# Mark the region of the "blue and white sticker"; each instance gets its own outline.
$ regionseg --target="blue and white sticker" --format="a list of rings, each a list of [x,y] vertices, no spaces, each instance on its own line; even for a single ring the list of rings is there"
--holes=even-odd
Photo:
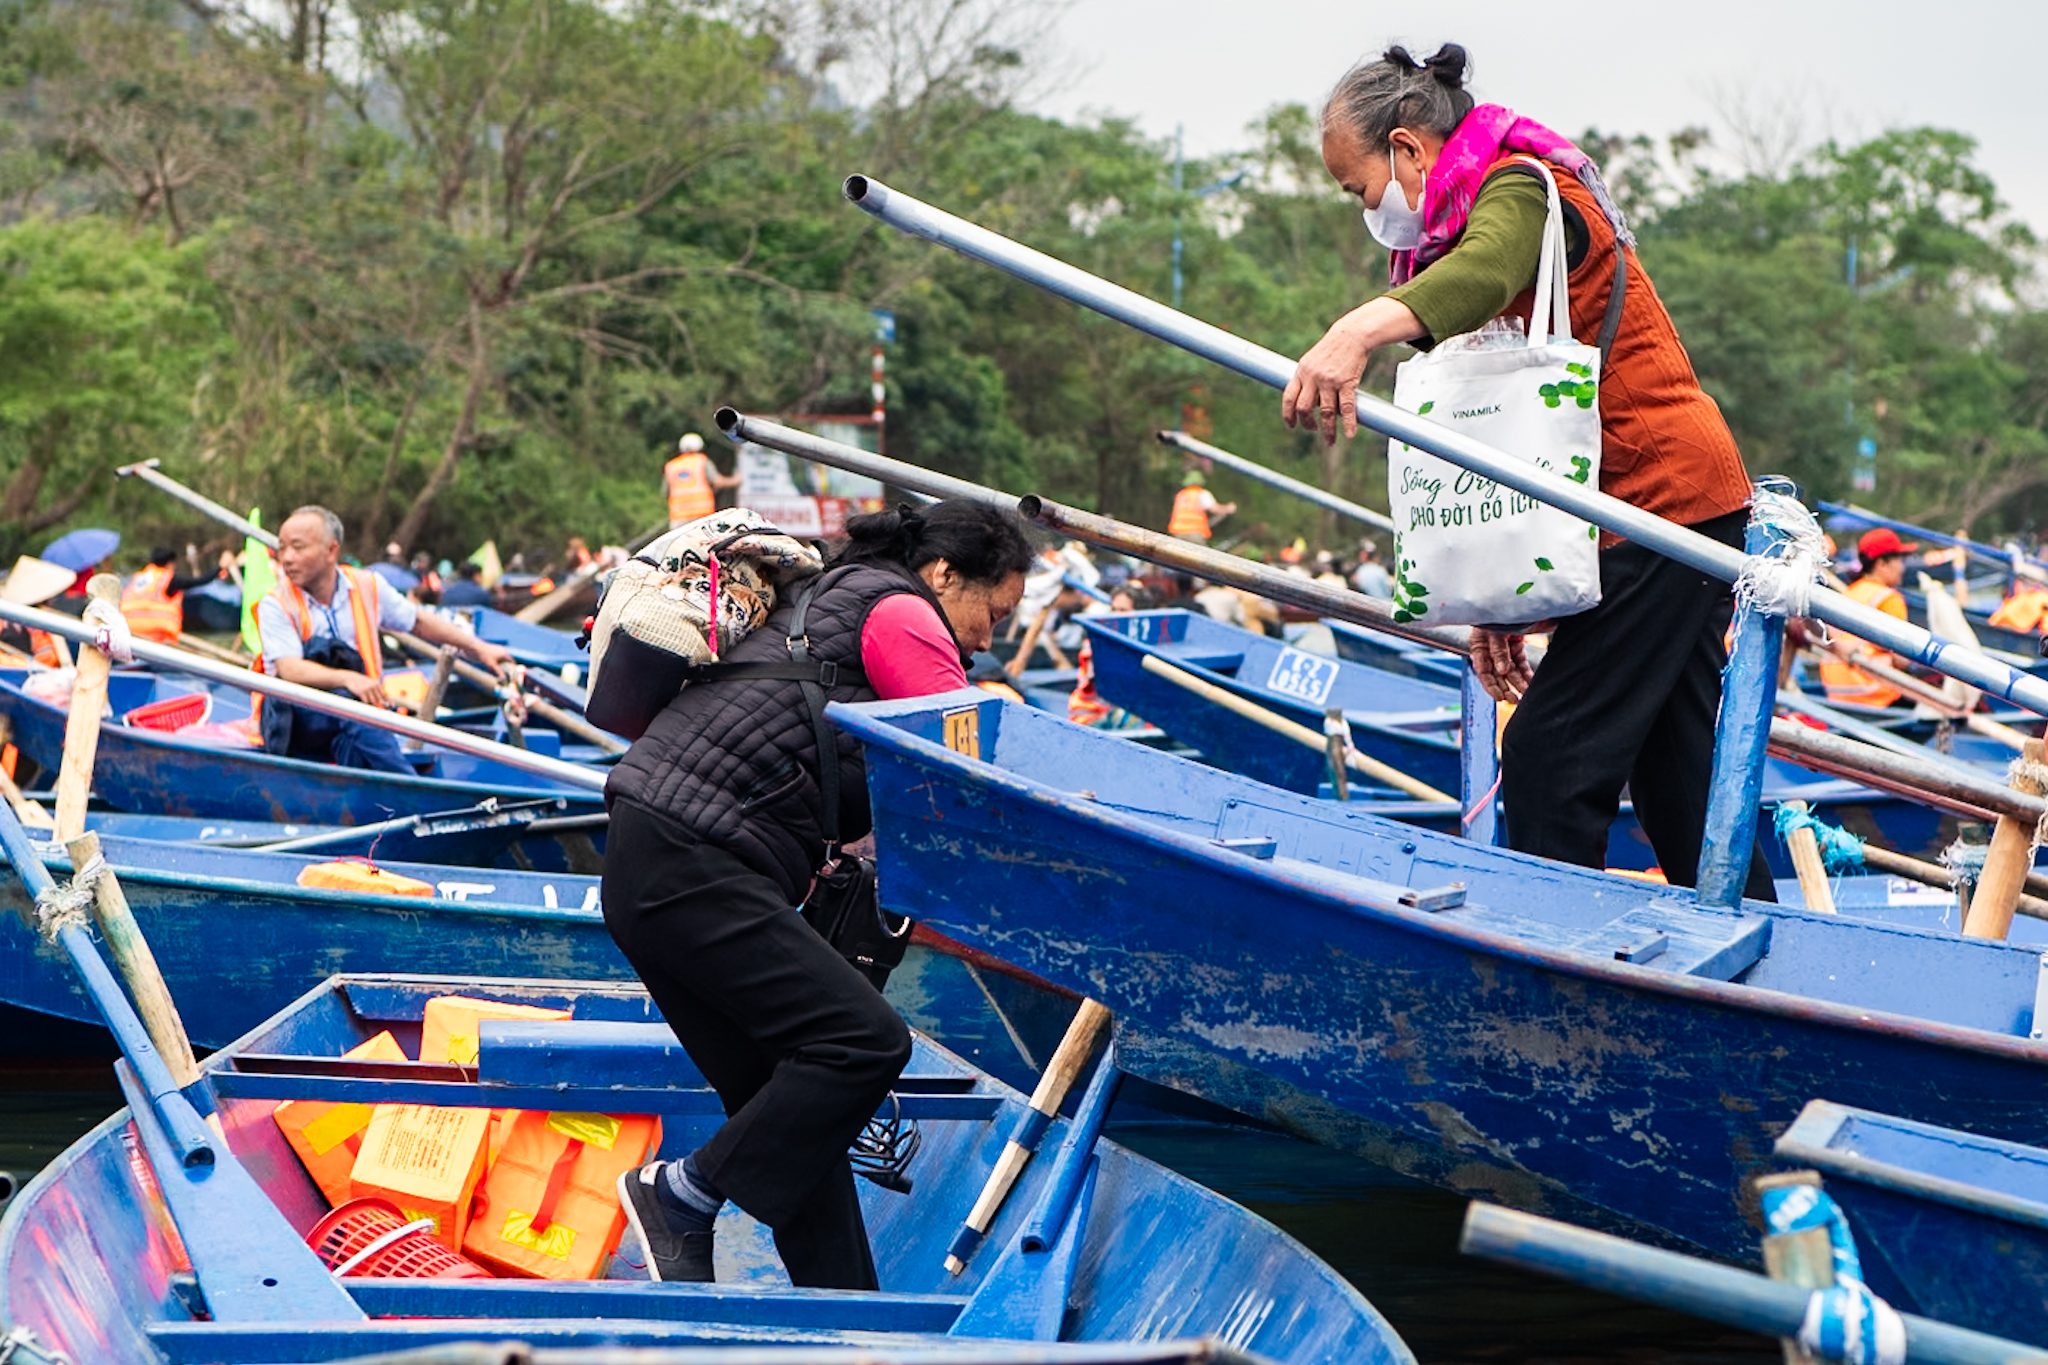
[[[1338,676],[1339,666],[1335,660],[1323,658],[1291,648],[1283,648],[1266,683],[1269,690],[1314,706],[1322,706],[1326,701]]]

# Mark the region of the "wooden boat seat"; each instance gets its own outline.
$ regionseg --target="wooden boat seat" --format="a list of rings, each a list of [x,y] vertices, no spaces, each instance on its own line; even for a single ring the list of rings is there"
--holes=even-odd
[[[1444,912],[1458,921],[1528,942],[1532,946],[1584,953],[1669,972],[1728,982],[1761,959],[1770,945],[1772,921],[1766,917],[1710,912],[1672,901],[1650,901],[1596,927],[1562,925],[1488,907],[1468,905]]]

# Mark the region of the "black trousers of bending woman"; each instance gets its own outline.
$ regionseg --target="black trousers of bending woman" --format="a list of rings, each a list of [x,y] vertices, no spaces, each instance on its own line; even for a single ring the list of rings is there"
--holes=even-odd
[[[897,1080],[912,1053],[909,1029],[876,989],[812,930],[776,884],[724,849],[696,842],[675,824],[630,802],[613,802],[601,894],[607,927],[686,1051],[720,1097],[729,1119],[697,1153],[697,1167],[727,1198],[771,1228],[791,1282],[800,1287],[874,1289],[878,1282],[846,1151]]]

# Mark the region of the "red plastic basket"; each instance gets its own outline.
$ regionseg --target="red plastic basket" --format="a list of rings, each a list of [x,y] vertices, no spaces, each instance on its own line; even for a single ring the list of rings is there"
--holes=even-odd
[[[494,1278],[491,1273],[435,1241],[424,1226],[416,1226],[395,1204],[380,1198],[362,1198],[338,1206],[317,1224],[305,1239],[331,1271],[350,1276],[397,1278],[455,1279]]]
[[[187,726],[204,722],[211,716],[212,695],[202,692],[167,698],[145,704],[124,714],[121,721],[127,726],[165,732],[174,732]]]

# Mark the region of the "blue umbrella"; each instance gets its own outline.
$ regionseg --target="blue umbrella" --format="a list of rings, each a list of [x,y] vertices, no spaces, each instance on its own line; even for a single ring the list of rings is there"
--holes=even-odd
[[[419,585],[419,578],[404,567],[387,562],[380,561],[369,566],[370,571],[387,581],[394,589],[402,594],[409,592]]]
[[[45,547],[37,557],[77,572],[81,572],[108,559],[121,544],[121,535],[113,530],[90,528],[67,533]]]

